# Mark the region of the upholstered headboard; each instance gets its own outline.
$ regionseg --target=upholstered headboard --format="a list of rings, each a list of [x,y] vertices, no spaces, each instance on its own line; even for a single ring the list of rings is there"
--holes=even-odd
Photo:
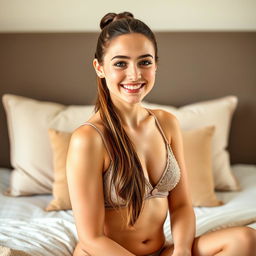
[[[231,163],[243,163],[256,164],[256,32],[160,32],[156,33],[159,49],[159,65],[155,87],[145,100],[155,103],[173,105],[178,107],[190,103],[212,99],[228,95],[238,95],[238,106],[233,118],[231,129],[228,149],[231,157]],[[0,35],[0,92],[1,98],[4,93],[10,93],[42,100],[57,102],[64,104],[93,104],[95,99],[96,91],[95,75],[92,64],[97,38],[97,33],[8,33]],[[10,167],[10,151],[5,113],[1,102],[0,111],[0,166]]]

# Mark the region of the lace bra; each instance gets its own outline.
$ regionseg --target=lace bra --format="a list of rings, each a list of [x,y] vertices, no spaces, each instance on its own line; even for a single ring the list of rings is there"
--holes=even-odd
[[[145,189],[144,200],[156,197],[168,197],[169,193],[178,183],[180,179],[180,169],[172,150],[171,147],[166,138],[158,120],[153,112],[152,113],[149,109],[145,109],[154,116],[156,123],[164,139],[166,146],[167,158],[167,162],[164,170],[157,183],[153,186],[145,176]],[[113,202],[115,206],[125,207],[125,201],[115,193],[115,188],[110,183],[113,172],[113,161],[111,161],[110,165],[107,170],[103,174],[103,183],[105,208],[113,208],[111,204],[110,199],[108,195],[111,190],[110,195]],[[90,125],[93,127],[99,132],[102,138],[106,148],[110,156],[110,153],[106,141],[101,131],[93,124],[89,122],[83,123]]]

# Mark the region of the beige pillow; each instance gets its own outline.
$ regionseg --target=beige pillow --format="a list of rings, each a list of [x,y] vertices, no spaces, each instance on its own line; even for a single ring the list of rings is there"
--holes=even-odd
[[[188,181],[190,192],[192,199],[193,206],[217,206],[223,203],[217,199],[214,190],[214,183],[212,169],[212,159],[211,155],[212,145],[212,138],[214,134],[215,128],[214,126],[208,126],[196,130],[186,131],[181,132],[183,136],[184,154],[185,162],[187,170],[188,176]]]
[[[8,190],[5,194],[14,196],[36,194],[51,193],[53,179],[52,170],[52,155],[44,149],[50,149],[49,139],[47,139],[47,132],[49,119],[50,119],[64,108],[64,106],[56,103],[46,102],[45,103],[19,96],[4,94],[2,100],[6,112],[10,145],[10,158],[11,164],[14,169],[11,175],[10,182],[10,186]]]
[[[53,102],[41,101],[36,100],[25,97],[9,94],[4,94],[2,99],[7,118],[7,122],[10,144],[10,156],[11,164],[14,170],[11,173],[9,189],[5,194],[11,196],[20,196],[36,194],[43,194],[52,193],[53,173],[53,163],[51,146],[49,141],[48,130],[50,128],[58,129],[71,132],[85,121],[89,119],[93,111],[93,106],[67,106]]]
[[[52,129],[49,129],[48,131],[52,149],[53,157],[54,172],[53,195],[54,198],[46,208],[47,211],[56,210],[66,210],[71,209],[71,205],[69,195],[67,182],[66,171],[66,161],[70,139],[71,137],[71,133],[63,132]]]
[[[187,131],[213,125],[216,129],[213,136],[212,147],[212,166],[214,179],[215,189],[229,191],[240,189],[239,185],[231,170],[229,153],[226,149],[228,145],[228,141],[230,128],[233,114],[236,108],[238,100],[237,96],[226,96],[226,97],[205,101],[192,104],[177,108],[170,106],[154,104],[144,102],[143,105],[150,108],[158,108],[163,109],[172,113],[176,116],[180,123],[181,129]]]
[[[184,148],[185,162],[187,167],[188,173],[189,188],[191,193],[193,205],[196,206],[213,206],[220,205],[221,201],[218,201],[214,192],[214,187],[211,164],[211,148],[212,136],[214,133],[214,126],[211,126],[188,132],[183,132]],[[53,129],[49,129],[49,137],[52,145],[54,164],[54,176],[55,180],[53,186],[53,194],[54,198],[46,208],[47,211],[58,210],[66,210],[71,209],[70,200],[68,190],[66,174],[66,160],[71,133],[57,131]]]

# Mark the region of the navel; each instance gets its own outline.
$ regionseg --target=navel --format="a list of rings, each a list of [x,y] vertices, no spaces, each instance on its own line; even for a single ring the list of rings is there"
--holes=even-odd
[[[146,239],[142,241],[143,244],[147,244],[150,240],[151,239]]]

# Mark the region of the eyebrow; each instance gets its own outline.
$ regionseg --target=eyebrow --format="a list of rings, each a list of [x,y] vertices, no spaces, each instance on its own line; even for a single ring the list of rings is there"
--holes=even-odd
[[[118,58],[125,59],[130,59],[130,57],[122,55],[116,55],[118,56],[114,56],[111,60]],[[140,56],[136,59],[146,58],[144,57],[149,57],[153,58],[154,57],[150,54],[145,54]]]

